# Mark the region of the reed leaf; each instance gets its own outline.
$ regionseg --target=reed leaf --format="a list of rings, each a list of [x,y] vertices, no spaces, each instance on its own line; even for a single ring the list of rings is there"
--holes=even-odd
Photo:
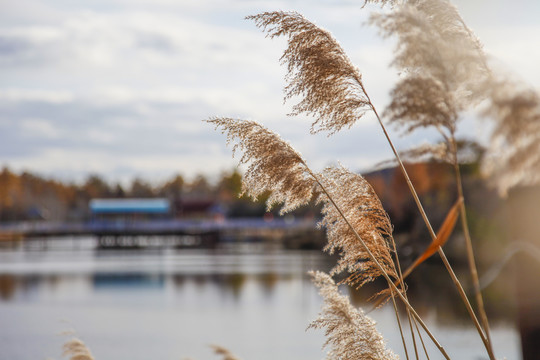
[[[419,257],[404,271],[399,279],[394,282],[395,287],[400,285],[403,280],[422,263],[437,252],[439,248],[443,246],[451,235],[459,216],[460,206],[463,200],[460,197],[449,211],[438,232],[436,237]],[[374,309],[380,306],[387,300],[390,295],[386,290],[380,295],[385,295],[375,302]]]
[[[451,235],[454,228],[457,222],[459,215],[460,207],[463,200],[462,198],[459,198],[453,206],[449,211],[446,217],[437,234],[436,238],[432,241],[428,247],[403,273],[403,279],[407,277],[413,270],[426,260],[437,252],[438,248],[443,246]]]

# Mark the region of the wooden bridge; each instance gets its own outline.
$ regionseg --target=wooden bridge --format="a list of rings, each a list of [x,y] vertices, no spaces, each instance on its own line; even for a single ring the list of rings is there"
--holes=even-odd
[[[314,220],[281,219],[245,218],[241,219],[194,220],[184,219],[167,219],[136,221],[94,220],[80,223],[58,222],[24,222],[0,225],[0,242],[7,243],[32,241],[38,239],[42,241],[48,238],[56,238],[80,236],[94,236],[98,238],[100,247],[136,247],[157,246],[165,244],[172,244],[176,246],[210,247],[221,242],[243,241],[250,242],[269,240],[288,242],[288,246],[295,247],[303,247],[303,242],[310,242],[320,237]]]

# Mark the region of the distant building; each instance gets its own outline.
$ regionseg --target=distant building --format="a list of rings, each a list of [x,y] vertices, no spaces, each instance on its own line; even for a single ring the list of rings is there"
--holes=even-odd
[[[182,218],[208,218],[212,217],[216,215],[217,204],[215,199],[211,197],[200,197],[184,196],[174,202],[174,206],[177,217]]]
[[[92,218],[96,219],[135,220],[145,219],[166,218],[171,217],[171,206],[169,200],[164,198],[130,198],[108,199],[101,199],[92,199],[89,204],[90,211]]]

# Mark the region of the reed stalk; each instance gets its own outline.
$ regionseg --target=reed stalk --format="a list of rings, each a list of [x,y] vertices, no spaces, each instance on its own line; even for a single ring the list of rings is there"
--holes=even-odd
[[[465,239],[468,264],[473,284],[475,298],[479,314],[489,349],[489,353],[494,354],[493,350],[489,323],[485,308],[481,291],[477,268],[468,224],[465,201],[460,202],[460,211],[461,225]],[[464,199],[464,195],[460,168],[457,157],[457,145],[454,136],[452,136],[452,142],[455,162],[453,162],[456,186],[457,187],[458,197]]]
[[[418,327],[418,325],[416,321],[414,321],[415,328],[419,336],[422,345],[423,351],[424,349],[424,353],[426,356],[427,360],[430,360],[430,358],[424,342],[420,331]]]
[[[312,171],[303,158],[290,144],[274,133],[254,121],[246,121],[229,118],[215,118],[206,121],[222,129],[227,135],[227,144],[234,142],[233,153],[238,149],[244,151],[240,162],[248,165],[243,191],[254,198],[261,194],[270,191],[270,196],[267,202],[268,207],[277,202],[284,202],[281,212],[282,214],[310,201],[316,188],[319,195],[319,201],[326,200],[323,209],[324,217],[320,224],[330,226],[327,247],[331,251],[339,246],[345,252],[332,272],[339,272],[347,269],[354,272],[349,278],[349,283],[360,283],[359,287],[378,276],[383,276],[389,285],[390,291],[396,293],[423,328],[445,358],[449,359],[446,352],[408,301],[391,279],[388,270],[393,273],[394,278],[398,278],[387,244],[383,245],[379,242],[384,240],[384,236],[391,236],[391,227],[389,220],[372,188],[363,178],[348,172],[344,169],[330,169],[326,172],[318,175]],[[374,254],[334,198],[327,184],[339,195],[346,196],[345,203],[350,214],[357,217],[355,224],[362,233],[371,238],[372,246],[377,250],[378,256]],[[345,194],[355,189],[361,193]],[[343,188],[350,185],[351,189]],[[359,205],[358,201],[366,202]],[[352,239],[356,240],[353,245]]]
[[[403,331],[403,330],[398,310],[397,303],[396,303],[393,291],[390,292],[392,292],[391,297],[392,302],[396,317],[396,319],[398,326],[403,346],[405,353],[406,359],[409,360],[407,345]],[[417,360],[418,358],[418,354],[417,356]]]
[[[402,272],[398,254],[395,241],[392,237],[391,245],[392,244],[396,265],[398,271],[400,286],[404,295],[407,300],[409,300],[407,295],[406,290],[403,273]],[[418,360],[418,352],[417,348],[416,341],[412,324],[415,320],[411,315],[409,309],[406,309],[407,317],[411,332],[412,339],[415,352],[416,359]],[[392,300],[394,301],[393,293],[392,295]]]
[[[459,170],[455,132],[460,113],[470,106],[486,98],[486,90],[494,85],[493,75],[488,66],[480,43],[465,23],[457,9],[448,0],[419,0],[396,7],[396,14],[388,15],[376,15],[372,17],[372,22],[377,24],[386,36],[397,35],[402,43],[397,49],[394,64],[408,75],[392,90],[393,100],[388,109],[391,121],[406,127],[408,133],[418,128],[433,127],[439,132],[445,141],[449,154],[446,160],[454,165],[458,190],[458,198],[463,199],[463,192]],[[465,205],[462,201],[459,206],[463,231],[465,235],[469,267],[475,290],[475,295],[482,324],[481,327],[462,287],[453,274],[440,246],[438,251],[455,284],[462,299],[486,347],[490,358],[494,358],[488,323],[478,283],[478,276],[469,231],[467,226]],[[435,240],[435,234],[412,185],[409,180],[399,155],[391,144],[395,156],[431,236]],[[377,115],[381,127],[384,126]],[[384,5],[387,1],[378,1]]]
[[[433,241],[435,241],[437,237],[429,220],[416,191],[405,168],[400,156],[395,147],[378,113],[364,87],[362,83],[359,83],[367,99],[368,103],[376,117],[397,161],[401,171],[406,180],[409,189],[419,210],[425,224]],[[437,251],[461,298],[470,316],[491,360],[495,360],[491,344],[483,330],[473,309],[460,281],[457,277],[442,248],[439,246]]]
[[[334,201],[327,190],[315,174],[309,170],[310,174],[319,185],[325,194],[353,233],[359,242],[364,248],[369,257],[381,272],[388,284],[391,290],[396,292],[401,300],[410,311],[430,338],[437,348],[446,359],[450,359],[445,350],[432,333],[422,319],[404,296],[395,285],[380,263],[375,255],[371,251],[364,241],[357,232],[356,230]]]

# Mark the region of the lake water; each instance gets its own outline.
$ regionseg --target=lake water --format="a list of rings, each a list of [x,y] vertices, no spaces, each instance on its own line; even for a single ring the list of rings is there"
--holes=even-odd
[[[326,353],[320,348],[325,339],[321,331],[305,330],[309,322],[317,317],[322,301],[305,272],[312,269],[329,270],[334,260],[318,251],[288,251],[266,246],[247,244],[211,250],[160,249],[150,250],[97,250],[93,238],[51,241],[46,250],[40,246],[0,250],[0,360],[62,359],[62,344],[72,337],[61,333],[74,330],[89,347],[97,360],[142,360],[219,359],[209,347],[210,343],[224,346],[244,360],[288,359],[303,360],[323,359]],[[473,328],[460,322],[441,321],[440,309],[422,307],[421,315],[453,359],[486,359],[481,342]],[[518,334],[510,323],[500,323],[492,326],[497,358],[520,359]],[[392,308],[387,306],[370,314],[387,340],[389,346],[405,360]],[[433,349],[431,359],[441,358]]]

